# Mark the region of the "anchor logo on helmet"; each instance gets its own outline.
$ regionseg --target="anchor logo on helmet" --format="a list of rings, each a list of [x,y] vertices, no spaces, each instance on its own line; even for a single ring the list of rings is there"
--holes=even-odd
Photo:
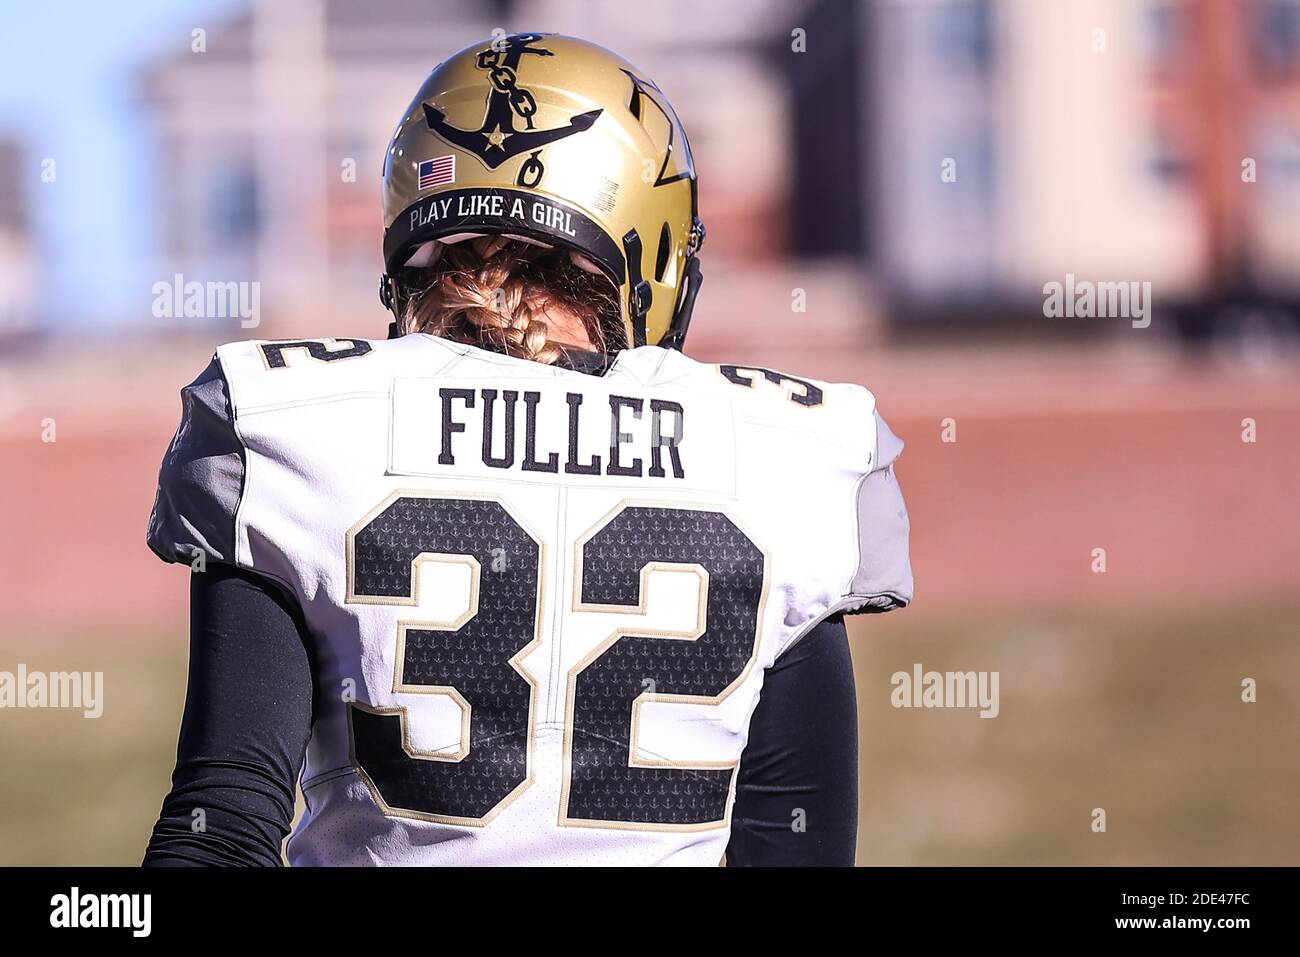
[[[483,123],[478,130],[466,130],[451,125],[441,111],[427,103],[423,104],[426,121],[431,130],[458,147],[474,155],[489,169],[495,169],[508,160],[523,153],[533,154],[525,165],[529,182],[520,185],[537,185],[544,169],[536,153],[545,145],[589,129],[603,110],[597,109],[571,117],[568,125],[547,130],[536,130],[533,120],[538,105],[530,91],[518,85],[517,70],[523,55],[553,56],[553,51],[531,45],[542,39],[543,34],[528,33],[500,37],[477,55],[477,68],[487,71],[491,89]],[[516,116],[524,122],[526,128],[517,131],[514,124]]]

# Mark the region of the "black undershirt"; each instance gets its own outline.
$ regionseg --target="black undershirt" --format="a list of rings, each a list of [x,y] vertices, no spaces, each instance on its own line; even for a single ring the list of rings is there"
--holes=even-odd
[[[314,691],[310,636],[295,603],[257,575],[215,562],[191,580],[191,642],[188,688],[172,784],[146,850],[144,866],[278,866],[293,817],[295,792],[312,723]],[[842,618],[821,623],[768,669],[739,770],[727,861],[729,865],[852,865],[854,857],[857,809],[856,705],[847,639]]]
[[[854,676],[843,617],[822,622],[768,668],[738,773],[727,858],[729,866],[853,866],[855,859],[858,801],[857,711]]]

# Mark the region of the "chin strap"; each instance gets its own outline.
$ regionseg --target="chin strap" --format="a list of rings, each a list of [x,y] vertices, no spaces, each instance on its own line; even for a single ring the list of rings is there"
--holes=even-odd
[[[702,273],[697,256],[692,255],[687,260],[685,268],[685,283],[680,303],[668,331],[659,344],[663,348],[682,350],[696,299],[702,284]]]
[[[642,243],[636,229],[627,232],[622,239],[628,274],[629,297],[628,302],[628,313],[633,333],[632,347],[645,346],[647,341],[646,318],[654,296],[649,282],[641,276]]]
[[[398,327],[400,316],[397,306],[398,297],[395,280],[390,277],[386,272],[379,277],[379,299],[384,308],[394,316],[394,321],[389,324],[389,338],[396,338],[395,332]]]
[[[384,308],[392,314],[394,318],[388,325],[387,339],[393,339],[399,338],[404,334],[401,329],[402,317],[402,310],[400,289],[396,280],[385,273],[380,275],[379,284],[379,299]]]
[[[696,298],[702,284],[702,273],[697,254],[705,239],[706,231],[704,223],[694,214],[687,247],[687,256],[684,268],[683,288],[678,305],[667,332],[659,344],[661,347],[682,350],[693,312]],[[694,206],[694,182],[692,188],[692,197]]]

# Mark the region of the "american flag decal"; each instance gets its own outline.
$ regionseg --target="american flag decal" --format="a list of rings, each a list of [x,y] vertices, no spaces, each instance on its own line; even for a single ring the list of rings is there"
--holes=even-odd
[[[422,190],[455,182],[455,155],[447,155],[421,162],[418,167],[418,189]]]

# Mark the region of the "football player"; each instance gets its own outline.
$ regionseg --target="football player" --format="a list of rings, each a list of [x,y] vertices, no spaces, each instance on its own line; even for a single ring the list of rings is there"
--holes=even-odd
[[[300,781],[307,810],[286,850],[299,865],[718,864],[852,864],[856,829],[856,706],[843,615],[902,608],[912,596],[907,513],[892,469],[902,445],[881,419],[870,391],[738,364],[703,365],[680,352],[700,283],[696,177],[685,132],[662,92],[636,67],[598,46],[562,35],[518,34],[471,46],[435,68],[402,117],[385,155],[382,300],[394,317],[389,337],[228,343],[183,394],[183,420],[165,458],[147,540],[161,559],[193,565],[190,682],[172,786],[146,852],[147,865],[278,863]]]

